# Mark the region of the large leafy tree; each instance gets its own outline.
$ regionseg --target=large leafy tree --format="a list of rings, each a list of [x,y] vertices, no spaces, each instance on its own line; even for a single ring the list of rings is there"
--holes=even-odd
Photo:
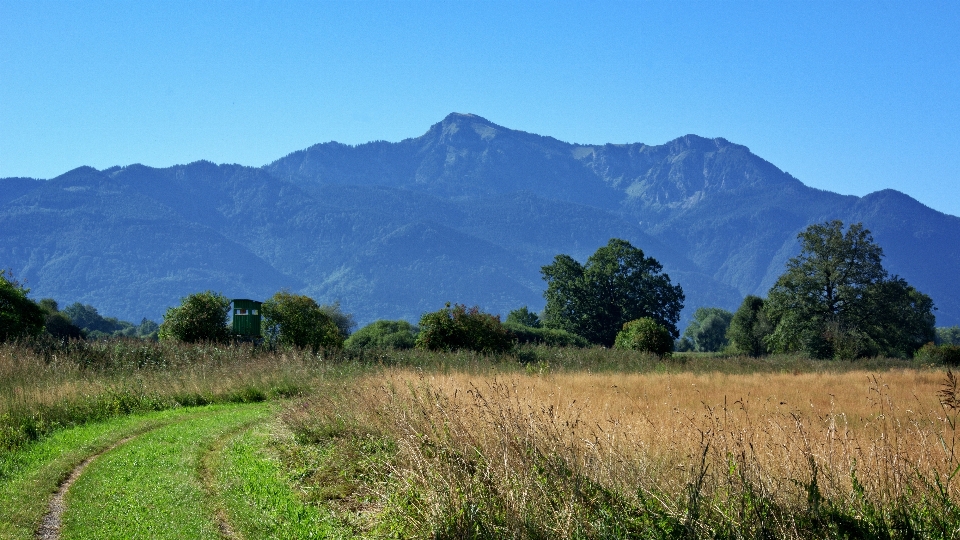
[[[70,318],[60,310],[57,302],[51,298],[45,298],[40,300],[39,305],[45,314],[45,321],[44,326],[47,333],[55,338],[62,340],[81,339],[85,337],[83,330],[74,324]]]
[[[210,291],[206,291],[189,295],[181,300],[181,306],[168,308],[159,329],[159,339],[173,339],[190,343],[208,341],[227,341],[230,337],[230,332],[227,326],[230,304],[230,300],[218,293]]]
[[[665,327],[674,339],[679,335],[676,326],[684,299],[682,288],[671,283],[668,275],[662,272],[662,265],[652,257],[646,257],[642,251],[624,240],[614,238],[598,250],[582,265],[568,255],[557,255],[552,264],[542,267],[541,272],[547,284],[543,325],[549,328],[558,328],[582,336],[593,343],[612,346],[618,333],[626,322],[648,317]]]
[[[692,320],[684,332],[683,338],[689,341],[692,349],[698,352],[718,352],[728,345],[726,334],[734,313],[715,307],[701,307],[696,310]]]
[[[817,357],[854,357],[875,354],[907,356],[934,337],[933,304],[929,297],[918,291],[897,276],[889,277],[882,265],[882,249],[874,242],[871,234],[859,223],[851,225],[844,231],[844,223],[835,220],[827,223],[812,225],[799,234],[801,254],[787,262],[787,269],[771,289],[764,307],[776,327],[767,340],[773,349],[779,351],[805,351]]]
[[[752,356],[760,356],[768,351],[767,337],[772,333],[773,327],[764,309],[764,300],[758,296],[748,295],[734,314],[731,320],[726,336],[729,342],[737,352]]]
[[[955,326],[949,327],[944,327],[936,328],[936,344],[960,345],[960,326]]]
[[[44,310],[36,303],[27,297],[29,290],[24,287],[16,280],[8,276],[4,270],[0,270],[0,342],[38,335],[43,332],[46,315]]]
[[[264,302],[261,309],[266,334],[281,344],[304,348],[310,348],[315,351],[325,347],[342,347],[345,337],[338,326],[337,321],[311,298],[304,295],[297,295],[281,290]]]
[[[349,337],[357,325],[352,314],[344,312],[340,305],[340,301],[336,301],[332,304],[320,305],[320,309],[332,319],[338,328],[341,335],[345,337]]]

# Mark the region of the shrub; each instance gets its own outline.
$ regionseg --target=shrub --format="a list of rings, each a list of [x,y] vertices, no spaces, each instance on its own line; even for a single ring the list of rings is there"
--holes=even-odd
[[[617,335],[614,343],[615,348],[637,350],[649,352],[662,356],[669,354],[673,347],[673,340],[668,330],[651,318],[645,317],[624,323],[622,330]]]
[[[356,331],[344,343],[345,348],[351,350],[374,349],[412,349],[415,345],[417,328],[405,320],[378,320]]]
[[[926,344],[916,352],[915,357],[919,359],[944,365],[955,366],[960,365],[960,345],[944,344],[938,346],[931,342]]]
[[[512,349],[516,338],[500,321],[499,316],[481,312],[478,307],[467,308],[463,305],[455,304],[452,308],[448,302],[445,308],[438,311],[423,314],[419,322],[420,332],[416,340],[416,348],[431,350],[444,350],[448,351],[465,349],[485,353],[503,353]]]
[[[264,302],[261,307],[265,333],[273,340],[281,344],[303,348],[310,348],[315,351],[323,347],[343,347],[344,337],[333,318],[329,315],[310,297],[292,294],[281,290]]]
[[[527,305],[520,308],[509,312],[505,323],[520,325],[528,327],[537,328],[541,327],[541,321],[538,315],[528,310]]]
[[[575,334],[560,329],[542,328],[538,328],[512,322],[509,319],[502,325],[511,332],[517,338],[517,342],[521,344],[540,344],[553,347],[573,347],[584,348],[590,345],[588,341],[584,338]]]
[[[173,339],[184,342],[191,343],[207,341],[220,342],[227,341],[230,337],[230,332],[227,326],[227,322],[230,308],[230,300],[218,293],[209,291],[194,293],[182,299],[180,306],[168,308],[159,330],[159,339]]]
[[[11,278],[7,278],[5,271],[0,270],[0,342],[39,335],[44,331],[45,312],[39,305],[27,297],[29,290],[25,288],[17,281]]]

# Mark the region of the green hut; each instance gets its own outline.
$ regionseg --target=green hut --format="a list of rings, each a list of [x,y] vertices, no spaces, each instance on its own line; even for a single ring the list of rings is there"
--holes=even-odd
[[[247,338],[259,338],[261,334],[261,310],[262,302],[246,299],[234,299],[232,302],[232,327],[234,334]]]

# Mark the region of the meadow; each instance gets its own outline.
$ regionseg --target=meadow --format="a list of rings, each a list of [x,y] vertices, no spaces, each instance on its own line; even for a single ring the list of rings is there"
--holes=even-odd
[[[323,527],[339,536],[463,538],[955,538],[960,536],[957,430],[960,389],[944,367],[890,359],[841,362],[782,355],[760,358],[681,355],[666,359],[629,351],[528,347],[508,356],[489,357],[466,352],[382,351],[354,354],[338,351],[261,350],[250,346],[180,345],[119,341],[50,348],[0,345],[0,483],[16,471],[18,456],[55,434],[117,417],[217,403],[276,402],[271,422],[226,441],[222,462],[248,470],[223,480],[224,512],[239,531],[257,531],[248,496],[231,496],[232,487],[282,479],[267,498],[292,509],[271,517],[275,530],[303,531],[302,516],[324,515]]]

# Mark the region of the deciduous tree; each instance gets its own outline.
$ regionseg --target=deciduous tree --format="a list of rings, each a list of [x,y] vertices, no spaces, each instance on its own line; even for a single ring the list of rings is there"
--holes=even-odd
[[[0,270],[0,342],[21,338],[39,335],[44,330],[45,312],[39,305],[27,297],[29,290],[22,286],[19,282],[8,275],[4,270]]]
[[[227,324],[230,307],[230,300],[218,293],[210,291],[206,291],[189,295],[181,300],[180,306],[168,308],[159,329],[159,339],[173,339],[190,343],[208,341],[219,342],[226,341],[231,337]]]
[[[673,340],[668,330],[652,318],[646,317],[636,320],[630,321],[624,324],[621,331],[617,335],[615,341],[615,348],[622,349],[638,350],[652,353],[662,356],[671,352],[673,347]]]
[[[851,225],[845,230],[842,221],[832,221],[824,224],[812,225],[800,234],[801,254],[787,262],[787,270],[771,288],[764,309],[776,326],[768,341],[775,351],[805,351],[816,357],[854,357],[878,354],[907,357],[934,336],[933,304],[929,297],[918,291],[896,276],[889,278],[881,263],[882,249],[874,242],[870,232],[859,223]]]
[[[471,350],[484,353],[503,353],[513,348],[515,338],[501,323],[498,316],[480,311],[475,305],[472,309],[458,303],[452,306],[448,303],[444,309],[423,314],[419,323],[420,331],[416,340],[417,348],[431,350]]]
[[[642,251],[624,240],[614,238],[605,246],[600,248],[582,265],[568,255],[557,255],[553,263],[542,268],[541,272],[548,285],[544,295],[547,301],[543,319],[544,326],[562,329],[579,335],[594,343],[611,346],[624,323],[645,317],[651,318],[666,328],[673,339],[679,335],[676,326],[685,296],[680,286],[672,284],[668,275],[662,272],[662,265],[652,257],[646,257]]]
[[[541,328],[541,320],[537,314],[528,310],[527,306],[523,306],[523,307],[510,311],[505,322],[534,328]]]
[[[718,352],[728,345],[726,334],[734,314],[717,307],[700,307],[694,314],[693,319],[684,332],[683,337],[689,340],[692,346],[692,350],[699,352]]]
[[[351,350],[372,349],[409,349],[414,347],[417,333],[417,328],[405,320],[378,320],[354,332],[344,343],[344,347]]]
[[[735,350],[741,354],[753,356],[760,356],[768,352],[767,338],[774,330],[764,309],[764,300],[758,296],[748,295],[734,314],[727,332],[726,337]]]
[[[343,347],[344,337],[333,318],[328,314],[310,297],[280,291],[264,302],[261,309],[264,332],[280,344],[316,350],[326,347]]]

